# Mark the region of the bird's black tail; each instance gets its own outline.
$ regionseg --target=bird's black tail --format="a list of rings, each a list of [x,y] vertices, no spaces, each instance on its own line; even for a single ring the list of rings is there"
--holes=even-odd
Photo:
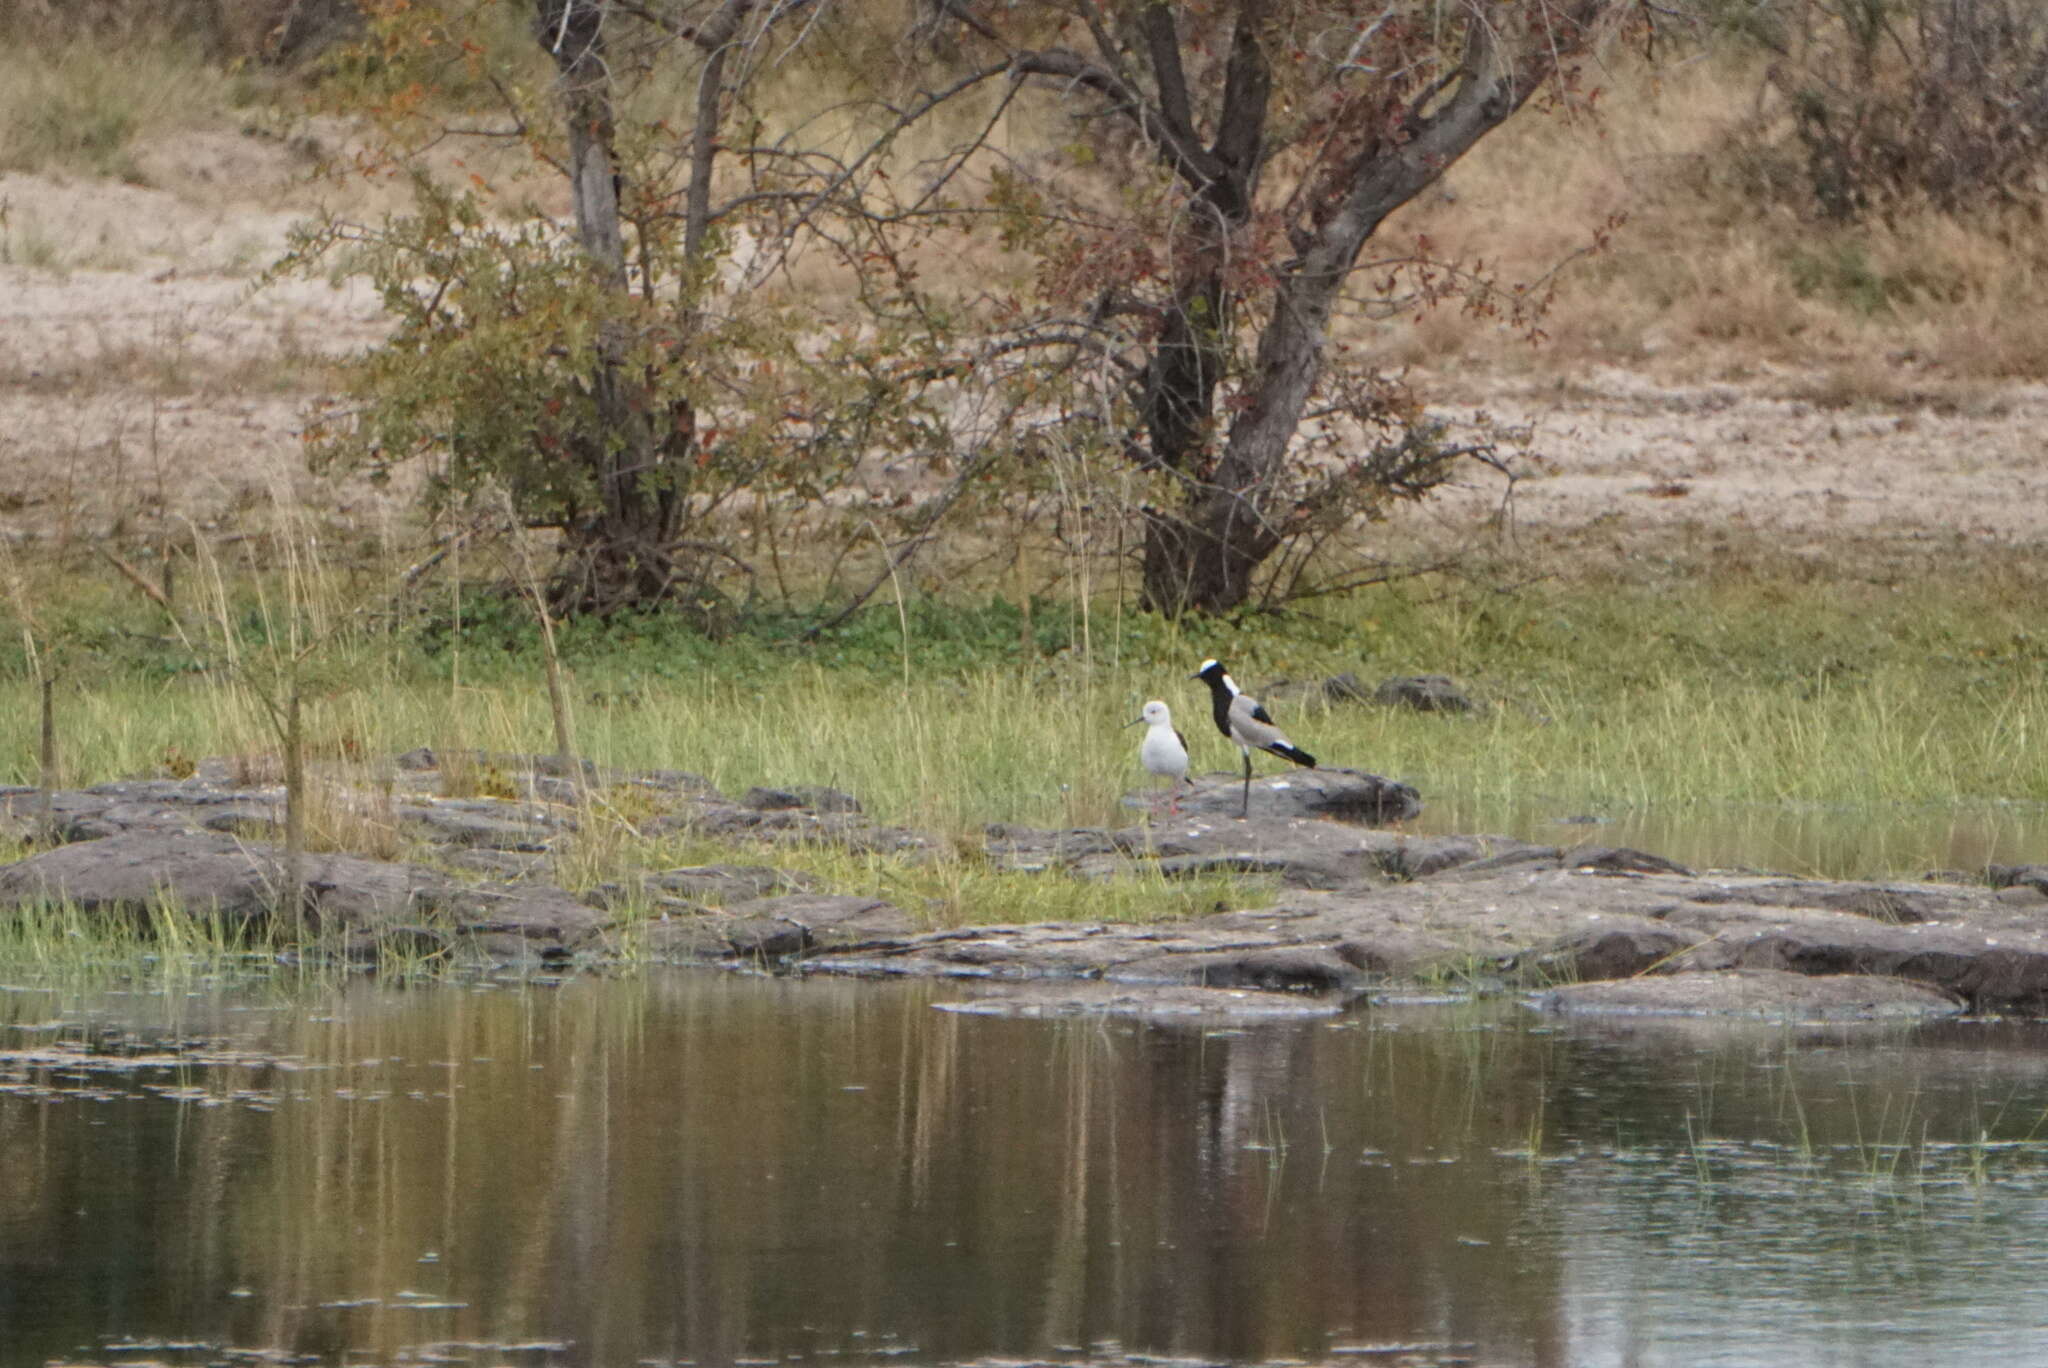
[[[1313,756],[1289,743],[1275,742],[1263,748],[1272,753],[1303,767],[1315,768],[1317,762]]]

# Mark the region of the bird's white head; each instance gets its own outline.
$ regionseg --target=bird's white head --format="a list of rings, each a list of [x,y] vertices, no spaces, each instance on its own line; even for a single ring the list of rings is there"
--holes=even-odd
[[[1212,690],[1220,689],[1224,694],[1234,697],[1242,692],[1218,660],[1212,658],[1204,661],[1201,667],[1191,678],[1200,679],[1211,685]]]
[[[1154,700],[1146,702],[1141,710],[1141,720],[1151,726],[1166,726],[1171,724],[1171,717],[1168,705],[1164,701]]]

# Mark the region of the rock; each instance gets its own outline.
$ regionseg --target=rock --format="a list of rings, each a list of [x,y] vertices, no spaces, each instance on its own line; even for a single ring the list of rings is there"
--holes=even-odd
[[[42,852],[0,869],[0,905],[66,900],[89,912],[146,921],[165,900],[188,916],[248,926],[285,925],[293,920],[280,903],[284,857],[277,847],[190,831],[133,831]],[[422,866],[314,852],[304,857],[305,926],[316,935],[333,937],[353,952],[402,926],[413,925],[455,938],[475,938],[488,954],[521,959],[544,943],[566,953],[594,939],[607,919],[562,890],[465,884]]]
[[[858,813],[863,810],[859,800],[852,795],[831,787],[803,786],[789,789],[758,787],[750,789],[739,801],[739,806],[767,811],[796,810],[819,813]]]
[[[280,871],[257,849],[224,836],[182,831],[121,832],[41,852],[0,869],[0,904],[70,902],[86,913],[102,913],[146,924],[160,904],[167,902],[194,919],[216,920],[232,926],[270,922],[276,910]],[[403,901],[390,911],[401,916],[410,906]]]
[[[1805,1022],[1919,1021],[1960,1014],[1961,1005],[1946,993],[1907,981],[1862,975],[1812,976],[1778,971],[1749,969],[1650,975],[1611,982],[1568,985],[1536,995],[1531,1004],[1545,1012],[1572,1015],[1596,1014],[1718,1016]]]
[[[1697,935],[1689,935],[1647,919],[1639,921],[1623,918],[1604,920],[1601,925],[1573,933],[1549,951],[1532,958],[1534,962],[1581,981],[1628,979],[1673,963],[1704,938]]]
[[[573,770],[585,785],[600,782],[602,777],[598,766],[587,758],[573,757],[566,763],[561,755],[551,752],[528,755],[520,754],[499,754],[486,757],[487,761],[503,769],[518,771],[561,779],[570,779]]]
[[[75,813],[65,814],[53,812],[48,825],[30,824],[18,828],[18,838],[42,844],[62,844],[87,842],[119,834],[122,828],[98,817]]]
[[[645,876],[645,886],[667,894],[713,905],[718,905],[780,893],[815,891],[817,881],[808,874],[764,866],[717,864],[672,869]]]
[[[1182,948],[1122,962],[1105,971],[1103,977],[1112,982],[1184,984],[1208,988],[1253,989],[1269,992],[1335,993],[1363,991],[1371,981],[1370,975],[1329,945],[1288,944],[1284,945],[1231,947],[1207,950]]]
[[[1272,680],[1256,691],[1254,695],[1269,704],[1319,704],[1327,706],[1344,703],[1361,703],[1371,701],[1371,692],[1354,673],[1344,672],[1319,681]]]
[[[1467,714],[1477,711],[1477,705],[1448,677],[1440,675],[1392,676],[1380,682],[1371,693],[1371,701],[1382,706],[1406,707],[1417,711]]]
[[[647,957],[674,962],[739,960],[759,964],[793,959],[822,946],[853,946],[875,936],[900,936],[916,931],[911,918],[889,903],[865,896],[797,893],[735,901],[724,907],[678,910],[630,928],[625,933]]]
[[[1320,889],[1363,888],[1382,885],[1401,864],[1403,847],[1436,840],[1332,821],[1261,816],[1256,810],[1248,820],[1186,817],[1113,832],[1112,854],[1087,855],[1072,863],[1072,872],[1089,877],[1106,878],[1129,872],[1135,859],[1156,858],[1165,872],[1186,875],[1208,872],[1271,873],[1289,886]]]
[[[727,934],[726,918],[699,910],[685,914],[665,915],[621,929],[617,940],[628,953],[660,963],[721,962],[735,955],[732,941]]]
[[[1520,855],[1526,848],[1520,843],[1504,837],[1419,836],[1404,838],[1378,856],[1375,863],[1390,878],[1404,880],[1427,878],[1460,867]],[[1519,859],[1508,858],[1508,863],[1522,863]]]
[[[805,963],[816,970],[1004,978],[1057,978],[1354,992],[1402,977],[1443,976],[1480,985],[1504,975],[1631,976],[1650,971],[1768,969],[1812,975],[1865,974],[1909,980],[1960,997],[1976,1011],[2048,1011],[2048,927],[2031,911],[2002,906],[1993,892],[1907,884],[1885,886],[1910,900],[1940,893],[1964,898],[1938,925],[1883,922],[1850,910],[1760,905],[1785,893],[1787,881],[1761,877],[1638,873],[1624,879],[1593,869],[1528,862],[1469,877],[1462,866],[1418,880],[1285,895],[1274,907],[1221,912],[1161,926],[978,927],[882,938],[840,951],[821,946]],[[1412,837],[1309,821],[1296,826],[1343,834],[1385,850]],[[1275,824],[1265,834],[1287,836],[1286,824]]]
[[[772,919],[804,928],[814,944],[854,943],[878,936],[897,936],[916,932],[916,924],[905,912],[882,900],[864,896],[800,893],[754,899],[729,905],[725,910],[732,916]]]
[[[220,833],[252,836],[259,839],[282,840],[285,835],[284,805],[281,799],[277,803],[263,805],[244,803],[223,806],[207,813],[199,823],[203,829]]]
[[[494,799],[441,800],[430,804],[402,804],[396,809],[400,824],[429,840],[472,847],[530,853],[547,852],[558,829],[574,826],[574,819],[566,813],[553,812],[534,804]]]
[[[718,912],[709,921],[720,931],[730,956],[763,964],[795,957],[812,948],[815,942],[808,928],[796,923],[771,917],[749,917]]]
[[[1000,868],[1028,872],[1038,872],[1069,867],[1087,856],[1117,856],[1143,850],[1143,836],[1135,831],[1112,833],[1099,827],[1045,831],[1007,824],[991,824],[985,828],[983,850],[993,864]]]
[[[1335,767],[1296,769],[1282,775],[1253,778],[1248,803],[1252,815],[1265,818],[1315,817],[1377,825],[1410,820],[1422,811],[1418,793],[1410,786],[1359,770]],[[1243,797],[1242,775],[1213,773],[1192,781],[1180,799],[1181,817],[1237,817]]]
[[[701,802],[690,813],[665,815],[641,824],[642,831],[651,834],[678,829],[713,838],[757,840],[770,843],[829,844],[850,850],[896,853],[929,849],[937,843],[934,837],[904,828],[879,826],[856,813],[817,813],[803,807],[766,809],[713,802]]]
[[[1564,860],[1573,869],[1612,874],[1673,874],[1690,877],[1692,871],[1668,859],[1629,848],[1618,848],[1599,846],[1584,846],[1565,851]]]
[[[1452,866],[1446,871],[1436,871],[1460,878],[1483,878],[1509,869],[1559,868],[1563,863],[1563,851],[1557,846],[1529,845],[1501,837],[1480,838],[1488,852],[1470,861]]]
[[[714,785],[704,776],[691,772],[669,769],[657,769],[628,776],[619,782],[627,784],[635,784],[668,791],[717,798],[718,792]]]
[[[1357,862],[1313,850],[1284,850],[1276,852],[1185,855],[1166,857],[1157,862],[1158,871],[1169,878],[1191,878],[1213,875],[1271,876],[1292,887],[1331,890],[1354,884],[1364,871]]]
[[[42,797],[36,790],[14,790],[0,797],[0,831],[18,838],[60,843],[94,840],[129,830],[194,830],[220,818],[216,829],[230,828],[245,818],[256,825],[273,815],[281,818],[282,790],[236,791],[218,789],[190,779],[131,781],[102,785],[86,790],[57,790],[50,795],[49,825],[43,824]]]
[[[553,856],[543,852],[525,852],[484,848],[447,850],[438,856],[439,862],[447,867],[513,881],[542,879],[552,870]]]
[[[1537,974],[1617,981],[1726,970],[1906,980],[1960,999],[1977,1012],[2048,1012],[2048,866],[1993,869],[2000,891],[1975,883],[1834,881],[1723,873],[1696,876],[1670,860],[1623,848],[1534,846],[1500,837],[1414,834],[1330,818],[1414,811],[1413,789],[1335,767],[1267,775],[1242,821],[1234,775],[1206,778],[1178,816],[1158,814],[1122,830],[989,827],[982,846],[992,864],[1068,877],[1111,877],[1150,867],[1172,878],[1226,872],[1276,880],[1258,892],[1272,907],[1227,908],[1161,925],[984,926],[921,932],[916,915],[864,896],[841,894],[767,865],[726,864],[644,873],[577,897],[547,884],[549,842],[576,819],[574,806],[492,799],[404,801],[408,830],[437,838],[439,861],[518,882],[466,882],[435,866],[309,854],[304,922],[317,950],[362,956],[468,954],[533,963],[640,948],[652,957],[751,963],[792,960],[817,971],[942,975],[994,981],[1088,981],[1116,1002],[1195,990],[1272,991],[1334,1001],[1407,978],[1485,989]],[[149,917],[166,888],[186,914],[283,929],[276,906],[282,859],[274,846],[246,835],[280,820],[280,790],[229,784],[251,767],[221,761],[184,780],[144,780],[51,794],[52,824],[74,841],[0,869],[0,904],[63,896],[111,917]],[[642,834],[686,829],[765,846],[826,844],[913,859],[954,846],[951,837],[873,824],[838,790],[797,788],[756,793],[754,806],[730,803],[684,778],[606,775],[609,784],[643,784],[665,810],[634,822]],[[28,831],[44,796],[21,786],[0,789],[0,830]],[[498,776],[530,794],[570,790],[514,755],[485,761],[530,766]],[[397,775],[441,757],[401,756]]]
[[[1153,945],[1166,935],[1150,928],[1110,927],[1079,922],[982,926],[929,932],[896,938],[882,938],[844,950],[820,952],[802,962],[804,971],[893,975],[1028,978],[1096,978],[1121,959],[1132,956],[1134,945]]]
[[[2048,894],[2048,865],[2035,864],[2009,865],[1990,864],[1986,870],[1986,880],[1992,888],[1999,889],[2017,886],[2030,887]]]
[[[564,958],[583,948],[593,948],[611,919],[581,900],[562,890],[543,886],[503,888],[457,885],[441,890],[435,899],[441,919],[451,923],[455,935],[486,958],[498,961]]]
[[[811,875],[764,866],[721,864],[674,869],[641,875],[627,883],[609,882],[592,889],[588,897],[596,904],[616,911],[649,905],[694,911],[715,910],[780,893],[814,892],[817,882]]]
[[[1329,999],[1246,990],[1167,986],[1141,988],[1096,982],[1052,984],[988,984],[966,999],[932,1004],[937,1010],[960,1014],[1020,1018],[1036,1018],[1087,1015],[1124,1016],[1150,1020],[1294,1020],[1332,1016],[1343,1010],[1343,1003]]]
[[[1987,891],[1967,910],[1940,924],[1898,926],[1839,911],[1686,901],[1666,915],[1667,923],[1711,933],[1685,957],[1689,968],[1782,968],[1810,975],[1860,974],[1910,979],[1958,994],[1976,1011],[2039,1013],[2048,1009],[2048,932],[2032,912],[2004,907]]]
[[[1738,892],[1702,891],[1692,900],[1704,903],[1739,901],[1757,906],[1800,907],[1837,910],[1892,923],[1915,923],[1931,921],[1972,902],[1971,896],[1959,890],[1953,893],[1926,888],[1862,883],[1842,883],[1813,880],[1792,880],[1745,887]]]

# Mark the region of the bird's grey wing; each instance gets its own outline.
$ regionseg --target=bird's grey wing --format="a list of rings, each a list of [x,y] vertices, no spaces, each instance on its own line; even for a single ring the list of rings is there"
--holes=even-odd
[[[1232,703],[1231,718],[1234,732],[1247,744],[1256,747],[1265,747],[1277,742],[1285,744],[1287,739],[1256,701],[1241,695]]]

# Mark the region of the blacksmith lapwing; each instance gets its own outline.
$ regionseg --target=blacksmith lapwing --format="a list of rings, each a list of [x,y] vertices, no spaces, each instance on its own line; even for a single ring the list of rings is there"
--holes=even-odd
[[[1204,680],[1211,690],[1214,720],[1219,731],[1240,748],[1244,758],[1244,781],[1240,818],[1248,816],[1249,786],[1252,773],[1251,752],[1254,748],[1269,752],[1304,767],[1315,768],[1314,756],[1298,748],[1282,733],[1261,704],[1241,691],[1219,661],[1209,658],[1192,677]]]

